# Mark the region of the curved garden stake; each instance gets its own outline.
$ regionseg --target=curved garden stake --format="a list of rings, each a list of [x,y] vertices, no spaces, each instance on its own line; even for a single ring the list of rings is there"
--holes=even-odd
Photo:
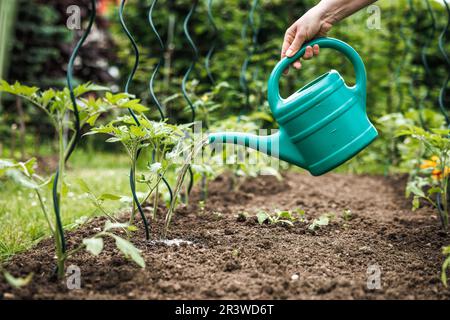
[[[129,93],[129,87],[133,79],[139,64],[139,51],[136,42],[126,26],[123,15],[124,10],[126,2],[126,0],[122,0],[119,9],[119,17],[121,26],[123,30],[129,39],[135,54],[135,62],[132,70],[129,75],[125,85],[125,93]],[[134,166],[130,170],[130,186],[134,202],[139,212],[144,224],[146,236],[146,240],[150,240],[150,235],[148,222],[143,211],[136,193],[135,182],[135,178],[136,174]],[[130,109],[128,109],[130,113],[137,125],[140,125],[140,123],[133,111]],[[140,150],[139,149],[137,156],[138,158],[140,154]]]
[[[447,22],[445,26],[440,34],[439,39],[439,49],[445,61],[447,66],[446,71],[447,69],[447,75],[443,82],[440,90],[439,99],[439,107],[443,115],[444,115],[447,127],[450,127],[450,118],[447,111],[445,107],[445,95],[450,76],[450,59],[445,49],[445,44],[444,44],[446,36],[450,27],[450,6],[445,0],[444,2],[446,8],[447,16]]]
[[[409,92],[413,100],[415,106],[419,108],[420,103],[419,99],[415,93],[415,89],[414,87],[417,82],[418,79],[417,72],[413,69],[411,73],[411,80],[409,84]],[[409,8],[409,10],[407,16],[408,18],[412,17],[416,17],[416,22],[418,22],[417,17],[412,0],[408,0]],[[409,52],[413,52],[415,48],[414,49],[413,41],[412,37],[409,37],[406,43],[407,43],[407,47]],[[419,120],[421,124],[421,126],[425,128],[425,124],[423,119],[422,112],[419,112]]]
[[[427,50],[434,36],[436,29],[436,20],[432,9],[429,0],[425,0],[428,12],[430,17],[431,23],[429,27],[430,31],[426,36],[426,39],[422,47],[421,52],[421,59],[424,66],[425,72],[425,77],[424,82],[426,82],[426,79],[432,79],[432,73],[428,62],[427,55]],[[420,99],[419,106],[421,117],[423,117],[423,111],[425,102],[427,101],[430,95],[430,90],[428,85],[425,85],[426,89],[425,95]],[[426,127],[423,128],[427,129]]]
[[[198,0],[195,0],[191,8],[184,21],[183,27],[185,36],[192,50],[193,54],[192,61],[185,74],[182,81],[182,91],[183,95],[189,106],[192,114],[191,121],[195,122],[196,115],[194,106],[192,102],[187,93],[186,84],[189,78],[190,74],[194,68],[198,59],[198,49],[190,35],[188,27],[189,26],[189,22],[196,9],[198,5]],[[189,175],[190,179],[188,187],[188,195],[191,191],[193,186],[194,180],[193,173],[191,167],[189,167]]]
[[[447,2],[443,1],[446,8],[447,16],[447,22],[445,26],[441,32],[439,38],[439,49],[444,59],[447,66],[446,71],[447,71],[447,75],[442,84],[439,95],[439,99],[438,99],[440,111],[441,111],[445,118],[446,124],[449,129],[450,127],[450,118],[446,109],[445,104],[445,95],[450,76],[450,59],[445,49],[445,39],[450,26],[450,8]],[[440,192],[437,195],[437,207],[439,211],[440,215],[441,222],[444,226],[444,218],[445,214],[443,211],[443,206]],[[450,191],[447,186],[447,195]]]
[[[185,36],[191,48],[193,54],[192,61],[185,74],[182,81],[182,91],[183,95],[189,106],[191,110],[192,115],[190,120],[194,123],[196,115],[194,106],[192,102],[187,93],[186,84],[189,78],[190,74],[193,70],[198,60],[198,49],[195,44],[189,32],[189,22],[196,9],[198,4],[198,0],[195,0],[191,8],[184,21],[183,27]]]
[[[148,20],[151,27],[157,39],[160,46],[161,50],[160,58],[154,69],[154,70],[150,79],[149,86],[150,95],[158,110],[162,121],[165,117],[163,112],[163,108],[154,91],[154,81],[159,69],[163,62],[164,58],[164,53],[165,47],[160,35],[157,30],[154,24],[153,19],[153,12],[158,0],[153,0],[150,8],[148,14]]]
[[[250,107],[249,96],[250,98],[250,91],[249,91],[247,75],[248,66],[254,53],[256,50],[257,41],[258,33],[258,28],[256,28],[255,23],[254,16],[256,9],[258,5],[258,0],[253,0],[248,19],[244,25],[242,31],[241,36],[246,44],[247,32],[248,27],[250,27],[252,31],[252,39],[251,46],[247,48],[246,53],[247,51],[247,56],[243,63],[241,68],[240,81],[240,85],[246,97],[246,102],[245,102],[247,109]]]
[[[162,122],[165,118],[163,111],[163,107],[161,103],[157,97],[154,91],[154,81],[159,70],[164,60],[164,53],[165,47],[161,37],[156,28],[153,21],[153,12],[158,0],[153,0],[153,1],[149,10],[148,17],[149,23],[152,29],[158,40],[161,50],[160,58],[154,69],[154,70],[150,79],[149,86],[150,95],[158,110],[160,115],[161,120]],[[170,198],[170,202],[172,202],[173,194],[172,190],[167,180],[162,176],[162,181],[166,186],[169,192]],[[153,155],[153,161],[154,159],[154,153]]]
[[[93,26],[96,16],[96,0],[91,0],[91,11],[89,23],[87,28],[74,49],[69,60],[67,71],[67,83],[69,90],[75,118],[75,132],[70,141],[66,154],[60,161],[67,162],[74,150],[80,138],[80,121],[78,108],[73,88],[73,72],[74,62],[80,49],[83,45]],[[58,169],[55,174],[52,191],[53,202],[54,210],[59,237],[56,241],[59,242],[60,249],[63,254],[65,254],[67,247],[65,240],[64,232],[60,212],[60,202],[61,196],[58,190],[59,184],[59,178],[60,170]],[[62,272],[58,269],[58,273]]]
[[[212,10],[212,0],[208,0],[207,6],[207,10],[208,18],[210,24],[213,31],[213,37],[211,45],[205,59],[205,67],[207,74],[208,77],[210,81],[213,86],[215,84],[215,80],[210,68],[211,62],[211,58],[215,50],[217,44],[218,34],[218,29],[213,17]]]
[[[402,88],[401,77],[403,69],[408,53],[408,46],[406,36],[404,32],[405,22],[406,21],[402,19],[399,29],[399,34],[400,38],[404,45],[404,48],[400,56],[400,60],[396,69],[395,74],[396,89],[398,97],[397,112],[401,112],[404,98]]]

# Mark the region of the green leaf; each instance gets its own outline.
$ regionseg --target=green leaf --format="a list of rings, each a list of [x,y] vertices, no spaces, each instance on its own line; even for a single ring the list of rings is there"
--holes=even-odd
[[[269,216],[266,212],[259,212],[257,215],[257,219],[259,224],[261,225],[262,224],[267,220],[268,220]]]
[[[136,232],[138,229],[136,226],[132,225],[128,225],[127,228],[128,231],[132,232]]]
[[[51,100],[55,98],[56,94],[54,90],[52,89],[48,89],[50,90],[44,91],[41,95],[41,101],[42,105],[44,108],[47,107]]]
[[[127,223],[114,223],[108,220],[108,221],[105,222],[104,231],[108,231],[114,229],[127,229],[129,228],[129,224]]]
[[[428,190],[427,192],[429,196],[430,195],[437,193],[442,193],[443,190],[439,187],[433,187],[429,189]]]
[[[418,196],[414,196],[412,203],[412,207],[413,211],[414,211],[420,207],[420,198]]]
[[[447,287],[447,281],[448,283],[447,275],[447,271],[450,266],[450,257],[447,257],[447,258],[444,262],[442,266],[441,279],[441,280],[445,287]]]
[[[20,171],[15,169],[11,170],[9,170],[6,175],[19,185],[25,188],[34,189],[38,189],[39,185],[33,181],[33,180],[26,176]]]
[[[77,179],[76,180],[77,184],[78,184],[83,192],[87,193],[91,193],[90,189],[86,182],[83,179],[79,178]]]
[[[290,220],[294,220],[296,219],[292,217],[294,216],[292,216],[290,211],[281,211],[277,213],[278,217],[284,219]]]
[[[408,192],[412,192],[415,195],[421,197],[425,197],[425,194],[422,189],[417,186],[415,181],[412,181],[407,184],[407,188],[406,188]]]
[[[330,220],[329,214],[324,214],[326,215],[321,215],[318,219],[314,219],[312,224],[308,227],[308,229],[313,231],[320,227],[325,226],[329,224]]]
[[[115,240],[117,248],[123,253],[125,257],[133,260],[136,264],[142,268],[145,268],[145,262],[141,255],[141,251],[135,247],[132,243],[118,236],[111,234],[111,235]]]
[[[87,239],[83,239],[83,243],[86,247],[86,250],[95,256],[98,256],[103,250],[104,246],[104,242],[102,238],[89,238]]]
[[[16,277],[12,276],[9,272],[5,271],[3,271],[3,274],[6,280],[12,287],[16,288],[20,288],[27,285],[31,282],[33,275],[33,273],[28,274],[25,278]]]
[[[90,116],[86,121],[90,126],[94,126],[96,122],[100,115],[100,113],[96,113],[96,114]]]
[[[78,87],[74,88],[74,93],[76,97],[78,97],[88,92],[101,91],[110,91],[110,88],[93,84],[89,83],[88,83],[77,86]]]
[[[101,195],[97,198],[100,200],[110,200],[117,201],[121,199],[123,197],[112,194],[106,193]]]
[[[106,141],[106,142],[111,143],[119,142],[122,141],[122,138],[116,137],[110,137],[112,138],[108,138]]]

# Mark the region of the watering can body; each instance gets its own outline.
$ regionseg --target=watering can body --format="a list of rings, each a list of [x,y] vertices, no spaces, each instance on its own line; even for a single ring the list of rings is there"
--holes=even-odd
[[[366,74],[364,65],[360,57],[354,49],[347,44],[339,40],[330,38],[320,38],[307,43],[294,57],[282,59],[274,68],[268,82],[268,99],[270,107],[275,119],[279,125],[279,131],[275,134],[267,136],[259,136],[250,134],[230,132],[209,134],[210,143],[231,143],[244,145],[276,157],[308,170],[312,175],[321,175],[335,168],[357,154],[374,140],[378,134],[375,128],[369,120],[366,113]],[[286,99],[281,97],[279,91],[279,81],[284,69],[304,54],[306,46],[316,44],[323,48],[333,48],[344,54],[354,65],[356,76],[356,84],[350,88],[337,71],[332,70],[309,83]]]

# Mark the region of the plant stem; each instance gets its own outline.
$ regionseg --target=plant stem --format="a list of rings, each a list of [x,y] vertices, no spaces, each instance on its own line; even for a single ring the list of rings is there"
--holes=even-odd
[[[35,192],[37,196],[42,210],[44,214],[46,220],[49,226],[49,228],[53,236],[55,237],[55,228],[50,218],[44,203],[43,200],[41,193],[40,194],[39,190],[35,189]]]
[[[59,212],[55,212],[56,224],[58,224],[58,213],[60,219],[61,215],[61,200],[63,191],[64,181],[65,157],[65,153],[63,131],[63,127],[62,122],[58,127],[59,149],[58,181],[57,190],[57,207],[59,208]],[[64,249],[62,243],[63,235],[61,232],[60,228],[56,228],[56,233],[57,237],[55,237],[56,243],[57,266],[58,272],[58,278],[60,279],[64,277],[65,269],[64,267],[65,263],[65,256]]]
[[[154,200],[153,209],[153,218],[155,221],[157,217],[157,213],[159,198],[159,186],[157,183],[155,190]]]
[[[135,153],[133,156],[131,170],[130,174],[132,175],[130,179],[133,181],[134,187],[136,184],[136,174],[135,176],[136,168],[136,158]],[[133,198],[132,203],[132,209],[129,224],[132,225],[134,224],[136,207],[136,204]]]

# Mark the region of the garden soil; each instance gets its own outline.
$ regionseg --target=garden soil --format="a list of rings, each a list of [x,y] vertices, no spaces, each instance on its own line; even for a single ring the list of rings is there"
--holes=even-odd
[[[30,251],[15,256],[6,267],[15,276],[34,273],[32,282],[23,289],[13,289],[0,277],[0,299],[256,299],[450,299],[450,291],[440,283],[440,273],[443,260],[441,246],[450,245],[450,235],[442,231],[434,210],[426,207],[413,212],[409,201],[404,198],[405,178],[329,174],[319,177],[298,173],[288,173],[281,182],[270,175],[246,180],[236,191],[228,191],[231,179],[227,176],[220,177],[210,184],[208,198],[204,206],[199,205],[199,190],[194,191],[189,200],[189,206],[181,206],[174,217],[169,234],[169,239],[183,239],[193,243],[169,246],[159,242],[146,243],[141,223],[132,241],[142,252],[146,262],[146,269],[142,270],[124,259],[111,241],[106,241],[104,250],[98,258],[83,251],[68,260],[67,265],[79,266],[81,273],[81,289],[69,290],[65,284],[52,279],[54,264],[53,244],[51,239],[42,241]],[[259,211],[292,210],[305,209],[307,222],[295,222],[294,226],[259,224],[255,216]],[[67,234],[69,248],[100,230],[105,220],[99,219]],[[307,229],[313,219],[330,212],[336,217],[330,223],[313,232]],[[163,211],[158,222],[152,224],[152,236],[156,239],[162,231]],[[343,210],[352,210],[351,219],[343,216]]]

